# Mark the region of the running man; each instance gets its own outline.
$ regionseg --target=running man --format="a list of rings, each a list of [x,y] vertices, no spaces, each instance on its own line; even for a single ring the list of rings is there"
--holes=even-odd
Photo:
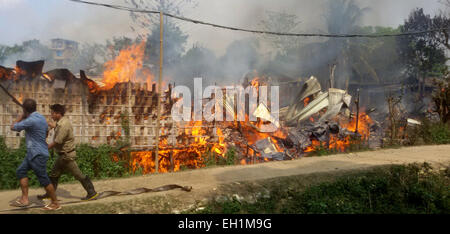
[[[22,192],[22,197],[9,205],[19,207],[25,207],[30,206],[28,194],[28,180],[27,172],[33,170],[37,177],[41,186],[43,186],[51,199],[51,203],[45,206],[43,210],[56,210],[61,209],[56,196],[55,190],[47,174],[46,168],[46,164],[49,158],[49,154],[46,141],[48,125],[44,116],[36,112],[36,101],[32,99],[26,99],[23,103],[23,115],[18,118],[11,126],[11,130],[19,132],[25,130],[27,152],[26,156],[16,172],[17,178],[19,179]]]
[[[76,180],[80,181],[83,187],[87,192],[87,196],[80,200],[91,200],[96,198],[98,194],[95,190],[94,186],[89,177],[83,174],[80,170],[76,162],[75,140],[73,132],[73,128],[69,119],[64,116],[65,112],[65,107],[59,104],[55,104],[50,107],[52,119],[56,122],[56,126],[50,126],[51,128],[55,127],[54,141],[48,145],[48,149],[54,148],[58,155],[54,165],[50,173],[50,179],[56,191],[58,181],[63,172],[68,172],[74,176]],[[37,196],[40,199],[46,199],[51,196],[47,193],[46,194]]]

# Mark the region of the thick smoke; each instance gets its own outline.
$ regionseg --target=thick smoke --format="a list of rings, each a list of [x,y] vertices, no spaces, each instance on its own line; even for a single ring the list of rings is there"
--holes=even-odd
[[[271,76],[296,79],[302,77],[317,76],[325,86],[329,76],[329,67],[333,64],[337,64],[336,75],[336,87],[345,88],[347,80],[356,71],[352,64],[364,65],[349,58],[351,49],[346,47],[359,41],[353,39],[350,43],[345,39],[328,39],[306,38],[287,40],[291,44],[296,40],[295,46],[289,45],[288,52],[276,50],[271,44],[271,38],[247,33],[230,31],[173,20],[187,37],[183,53],[173,52],[173,47],[165,47],[167,60],[174,58],[172,65],[165,66],[165,77],[174,82],[187,84],[192,83],[192,78],[202,76],[210,83],[226,84],[240,82],[245,74],[253,71]],[[301,0],[284,0],[280,1],[264,0],[226,0],[196,0],[197,4],[196,8],[180,9],[186,17],[219,24],[247,28],[264,29],[260,22],[270,19],[268,12],[277,12],[295,16],[299,24],[291,32],[352,33],[352,27],[368,25],[398,27],[414,7],[424,7],[429,14],[440,8],[438,1],[415,0],[383,1],[358,0],[354,3],[362,9],[367,8],[358,19],[349,25],[348,19],[342,17],[338,10],[329,8],[331,6],[338,7],[341,0]],[[44,43],[56,37],[77,41],[83,44],[103,43],[115,36],[125,36],[134,38],[143,31],[148,31],[148,25],[142,28],[135,24],[129,13],[106,8],[52,0],[44,7],[36,3],[22,2],[15,4],[16,9],[7,9],[1,17],[8,17],[8,22],[14,22],[14,26],[2,27],[8,29],[7,36],[0,39],[0,44],[12,44],[35,37]],[[12,65],[19,59],[26,60],[45,59],[48,54],[37,54],[28,50],[23,53],[9,56],[3,65]],[[79,61],[72,67],[88,70],[91,62],[87,56],[80,56],[84,61]],[[23,32],[30,31],[33,35],[20,33],[11,28],[21,28]],[[105,2],[124,5],[124,0],[106,1]],[[399,74],[379,74],[380,77],[389,76],[393,77]],[[171,44],[171,37],[165,37],[165,44]],[[273,31],[283,31],[285,28],[272,28]],[[151,49],[159,48],[157,44],[152,43]],[[94,55],[98,58],[104,58],[106,55]],[[370,74],[359,74],[359,76],[375,76]],[[157,62],[156,54],[152,54],[152,58]],[[68,18],[69,12],[76,17]],[[335,27],[330,27],[329,22],[333,22]],[[30,14],[16,14],[22,11]],[[101,63],[103,59],[97,59],[97,63]],[[153,70],[157,75],[157,65]],[[101,49],[105,53],[105,48]]]

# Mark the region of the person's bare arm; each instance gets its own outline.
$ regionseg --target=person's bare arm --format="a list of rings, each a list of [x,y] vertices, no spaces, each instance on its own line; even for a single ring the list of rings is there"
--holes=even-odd
[[[10,127],[11,131],[14,131],[14,125],[17,123],[21,122],[24,118],[24,114],[20,115],[19,115],[17,119],[14,121]]]

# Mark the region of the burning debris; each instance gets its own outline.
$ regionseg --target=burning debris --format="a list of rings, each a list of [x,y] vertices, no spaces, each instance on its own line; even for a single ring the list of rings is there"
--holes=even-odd
[[[233,121],[199,121],[173,122],[170,116],[173,104],[181,98],[173,98],[171,83],[161,96],[161,116],[162,126],[157,130],[153,123],[157,117],[156,113],[158,96],[151,72],[143,64],[144,42],[122,50],[116,58],[106,63],[101,82],[90,78],[81,70],[79,78],[66,69],[56,69],[42,73],[43,61],[29,63],[18,61],[15,69],[0,67],[0,81],[20,81],[24,78],[36,78],[55,90],[63,90],[55,96],[54,100],[68,100],[66,104],[73,105],[67,96],[74,92],[79,92],[81,109],[88,111],[81,113],[79,136],[88,138],[88,142],[94,142],[105,137],[105,143],[111,144],[125,137],[129,137],[132,149],[128,157],[124,147],[123,155],[113,155],[114,160],[129,160],[132,171],[142,170],[143,173],[153,173],[155,169],[155,145],[159,147],[159,172],[177,171],[183,168],[202,168],[212,161],[227,160],[233,152],[233,160],[242,164],[250,164],[273,160],[288,160],[304,156],[320,147],[340,151],[344,151],[355,142],[366,142],[372,147],[376,147],[381,127],[364,112],[350,113],[351,97],[346,91],[333,88],[323,91],[317,79],[313,77],[306,81],[294,102],[290,106],[283,108],[277,113],[271,113],[272,104],[269,99],[269,105],[259,100],[253,109],[247,104],[249,113],[242,119],[235,118],[243,112],[233,100],[234,96],[223,96],[223,111],[214,109],[212,114],[221,113],[235,117]],[[251,87],[259,94],[263,86],[270,84],[271,80],[260,77],[255,77],[244,84],[244,88]],[[154,138],[156,130],[160,132],[160,141],[156,142]],[[129,123],[129,130],[125,131],[124,121]],[[74,85],[80,88],[71,90]]]
[[[349,118],[349,109],[351,98],[345,91],[337,89],[330,89],[323,93],[316,78],[313,77],[306,82],[295,103],[288,107],[288,112],[280,111],[280,121],[271,114],[268,107],[262,102],[254,110],[253,115],[257,117],[257,121],[250,121],[249,115],[245,115],[245,121],[230,121],[222,122],[196,121],[173,123],[167,122],[160,128],[161,136],[159,144],[159,172],[177,171],[184,167],[191,168],[205,167],[209,160],[226,159],[228,152],[234,151],[238,156],[235,160],[243,164],[250,164],[273,160],[287,160],[301,157],[312,151],[317,147],[323,145],[328,148],[343,151],[356,139],[368,140],[371,132],[375,132],[373,122],[365,113],[359,113],[359,118]],[[22,66],[26,74],[40,74],[42,82],[49,82],[54,90],[67,90],[70,84],[82,84],[87,91],[88,112],[92,114],[98,113],[98,123],[104,126],[115,125],[121,122],[124,114],[126,118],[134,118],[132,122],[136,125],[134,139],[135,144],[142,141],[139,132],[144,135],[148,127],[137,125],[143,121],[153,120],[157,117],[155,113],[157,98],[155,83],[149,91],[146,85],[139,85],[128,82],[117,82],[107,88],[100,83],[88,78],[84,71],[80,71],[80,79],[66,69],[57,69],[43,73],[38,71],[30,73],[30,66]],[[143,173],[153,173],[155,169],[155,153],[151,145],[147,149],[131,152],[130,156],[130,166],[133,172],[141,169]],[[170,119],[170,111],[175,100],[171,98],[172,86],[169,85],[162,100],[163,106],[162,119]],[[125,136],[123,130],[110,130],[106,133],[107,143],[111,143]],[[224,100],[225,112],[230,112],[234,116],[239,112],[227,96]],[[249,84],[257,89],[266,83],[260,78],[255,78]],[[90,140],[94,141],[98,139],[100,134],[96,130]],[[14,74],[13,70],[4,68],[4,74]],[[113,155],[115,160],[124,159],[122,155]],[[126,106],[130,107],[130,114],[125,114],[124,110]],[[271,126],[271,131],[267,131],[267,126]],[[98,110],[98,105],[105,107]]]

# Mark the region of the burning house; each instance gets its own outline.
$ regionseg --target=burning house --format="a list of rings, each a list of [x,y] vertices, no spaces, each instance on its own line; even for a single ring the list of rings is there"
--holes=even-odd
[[[165,91],[158,95],[151,71],[143,65],[145,43],[141,43],[123,49],[116,58],[104,64],[105,68],[101,81],[90,79],[83,70],[77,75],[66,69],[43,71],[44,61],[26,62],[18,61],[15,68],[0,67],[0,84],[20,102],[26,98],[34,98],[38,104],[38,111],[50,119],[50,105],[56,103],[65,104],[67,111],[66,115],[72,122],[77,143],[87,143],[92,145],[111,144],[126,140],[129,144],[127,159],[132,170],[141,170],[145,173],[155,172],[155,148],[158,144],[159,172],[178,171],[183,167],[198,168],[206,166],[209,160],[215,160],[228,157],[227,152],[234,152],[236,163],[249,164],[273,160],[289,160],[305,156],[320,147],[343,152],[355,142],[363,142],[371,147],[378,147],[381,136],[379,125],[364,112],[363,108],[359,108],[359,97],[354,98],[344,90],[332,88],[324,91],[317,79],[313,77],[303,82],[294,81],[295,85],[289,85],[284,93],[282,107],[274,116],[270,111],[274,106],[258,102],[261,97],[257,95],[258,105],[251,108],[246,97],[245,118],[222,121],[195,120],[191,121],[174,121],[171,115],[172,107],[180,99],[171,94],[174,88],[171,83],[164,85]],[[9,126],[22,111],[5,92],[0,92],[0,135],[4,137],[8,146],[18,148],[22,135],[10,131]],[[233,100],[236,96],[225,96],[219,99],[221,111],[214,104],[213,113],[218,112],[237,117],[239,109]],[[242,85],[246,90],[249,86],[259,94],[262,87],[271,85],[276,82],[267,76],[249,77]],[[161,101],[161,127],[157,128],[157,108],[158,96]],[[349,109],[353,104],[352,99],[356,100],[357,112],[353,113]],[[114,155],[112,160],[119,160],[123,155]],[[265,126],[272,126],[272,131],[264,131]],[[292,91],[297,93],[294,99],[289,98]],[[155,139],[158,130],[160,135],[159,142]],[[202,109],[209,100],[203,100]],[[286,100],[293,101],[286,105]]]
[[[29,98],[35,99],[38,104],[37,110],[50,120],[50,105],[54,103],[60,103],[66,106],[68,117],[72,122],[77,143],[87,143],[95,145],[104,144],[112,144],[121,136],[125,136],[124,127],[121,121],[125,118],[129,119],[129,135],[132,145],[141,148],[154,146],[156,106],[156,92],[153,85],[153,90],[148,90],[146,85],[129,82],[116,83],[111,89],[102,90],[96,82],[86,77],[82,70],[80,79],[66,69],[57,69],[42,73],[42,66],[34,66],[42,62],[25,63],[18,61],[15,72],[9,72],[8,68],[1,68],[4,74],[10,74],[1,77],[1,83],[14,96],[20,101]],[[3,92],[1,98],[1,122],[0,135],[6,138],[7,146],[16,147],[20,144],[20,136],[9,130],[9,124],[23,111]],[[162,96],[163,104],[163,112],[167,112],[165,107],[170,108],[170,97],[170,87]],[[170,117],[162,120],[163,126],[170,125]]]

